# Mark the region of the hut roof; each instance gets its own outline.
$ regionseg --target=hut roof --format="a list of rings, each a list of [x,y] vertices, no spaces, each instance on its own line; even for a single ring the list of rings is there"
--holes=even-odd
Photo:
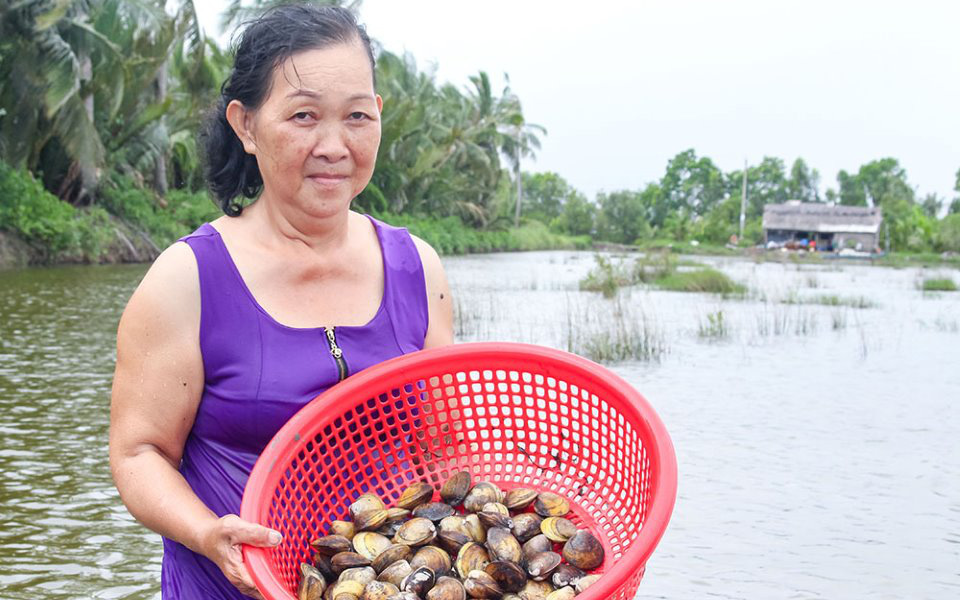
[[[794,202],[785,204],[769,204],[764,206],[763,228],[770,230],[789,230],[828,233],[878,233],[882,220],[882,212],[880,208],[832,205],[817,203],[805,203]]]

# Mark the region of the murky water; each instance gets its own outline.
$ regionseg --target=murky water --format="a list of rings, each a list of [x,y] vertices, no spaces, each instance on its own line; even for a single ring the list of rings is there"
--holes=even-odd
[[[594,264],[590,253],[547,252],[447,258],[445,262],[459,309],[458,340],[511,340],[569,348],[616,326],[615,312],[643,325],[641,333],[663,351],[658,361],[625,362],[612,367],[650,399],[672,433],[680,468],[680,494],[671,524],[649,565],[638,598],[954,598],[960,596],[960,294],[925,295],[916,289],[920,271],[827,264],[814,266],[703,258],[752,289],[746,300],[625,288],[616,302],[577,289],[577,283]],[[158,598],[160,539],[130,519],[111,484],[107,460],[107,430],[115,329],[121,309],[146,267],[69,267],[0,273],[0,565],[0,597],[16,600],[37,598]],[[840,307],[795,302],[835,295]]]

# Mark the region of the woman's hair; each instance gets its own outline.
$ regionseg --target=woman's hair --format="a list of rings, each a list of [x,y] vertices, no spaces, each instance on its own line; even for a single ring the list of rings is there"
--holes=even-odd
[[[370,40],[363,26],[358,24],[353,14],[345,8],[308,4],[289,4],[273,8],[245,26],[236,44],[233,69],[221,88],[221,95],[213,111],[208,115],[201,133],[201,141],[205,156],[206,178],[211,191],[224,213],[229,216],[239,216],[243,206],[234,200],[241,196],[253,199],[261,192],[263,182],[255,156],[246,153],[241,142],[226,119],[226,108],[232,100],[239,100],[248,111],[259,108],[269,94],[273,70],[297,52],[327,47],[341,43],[362,42],[370,60],[371,70],[376,68]]]

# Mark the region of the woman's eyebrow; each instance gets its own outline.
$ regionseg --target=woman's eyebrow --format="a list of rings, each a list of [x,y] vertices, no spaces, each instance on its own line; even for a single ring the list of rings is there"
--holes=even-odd
[[[304,89],[298,89],[293,91],[286,96],[287,99],[304,96],[318,99],[324,95],[320,92]],[[371,100],[376,99],[374,95],[365,93],[353,94],[348,99],[349,101],[358,100],[363,100],[367,99]]]

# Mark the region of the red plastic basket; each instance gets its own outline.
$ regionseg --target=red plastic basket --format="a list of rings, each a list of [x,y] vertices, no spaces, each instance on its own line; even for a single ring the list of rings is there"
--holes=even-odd
[[[488,480],[505,489],[521,486],[557,492],[571,499],[572,520],[582,527],[589,527],[605,546],[605,562],[595,571],[605,574],[577,600],[630,599],[635,595],[646,563],[665,530],[675,502],[677,485],[676,457],[664,425],[644,398],[620,377],[600,365],[571,354],[538,346],[509,343],[471,343],[432,349],[401,356],[351,376],[304,407],[276,435],[256,463],[245,489],[240,517],[280,531],[285,540],[275,549],[243,547],[244,559],[252,577],[267,600],[295,600],[300,563],[311,561],[310,540],[327,533],[331,520],[347,518],[347,505],[364,492],[376,493],[390,506],[411,481],[426,480],[438,489],[453,472],[469,469],[475,481]]]

